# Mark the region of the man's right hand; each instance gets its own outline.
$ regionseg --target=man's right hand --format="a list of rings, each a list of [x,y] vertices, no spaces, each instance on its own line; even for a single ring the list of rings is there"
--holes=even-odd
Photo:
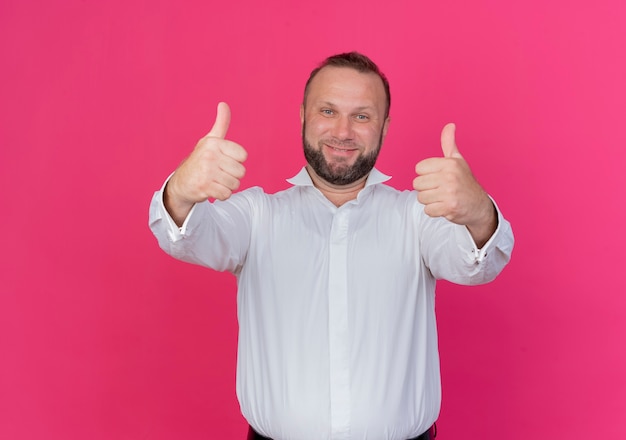
[[[226,103],[220,102],[217,108],[217,114],[215,122],[210,132],[198,142],[192,153],[181,164],[168,182],[165,189],[164,200],[166,208],[177,225],[181,226],[194,204],[209,199],[227,200],[240,185],[240,180],[245,174],[245,168],[243,164],[247,157],[247,152],[243,147],[231,141],[225,139],[231,117],[230,108]]]

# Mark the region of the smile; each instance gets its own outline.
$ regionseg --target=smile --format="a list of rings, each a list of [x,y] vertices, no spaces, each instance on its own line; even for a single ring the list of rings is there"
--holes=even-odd
[[[335,145],[327,143],[324,143],[324,146],[335,151],[342,152],[346,152],[358,150],[359,149],[355,146],[350,145],[350,146]]]
[[[358,149],[354,148],[339,147],[325,144],[328,154],[336,158],[346,158],[351,157],[358,152]]]

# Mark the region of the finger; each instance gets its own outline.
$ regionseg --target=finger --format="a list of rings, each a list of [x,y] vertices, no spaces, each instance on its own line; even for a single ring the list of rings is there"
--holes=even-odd
[[[438,172],[442,170],[444,166],[444,159],[440,158],[428,158],[421,161],[416,164],[415,171],[417,175],[423,175]]]
[[[455,133],[456,127],[454,123],[450,123],[443,127],[441,135],[441,144],[444,157],[448,158],[455,157],[462,157],[460,154],[455,141]]]
[[[212,189],[212,197],[218,200],[222,200],[223,201],[228,199],[233,193],[233,191],[225,185],[219,183],[215,183],[213,188]]]
[[[229,106],[224,102],[220,102],[217,107],[217,113],[215,123],[210,131],[207,136],[212,137],[220,138],[224,139],[227,133],[230,124],[231,114]]]
[[[440,202],[433,202],[435,203],[430,203],[425,205],[424,207],[424,211],[428,216],[433,217],[444,217],[446,216],[444,208],[444,204]]]
[[[231,158],[225,157],[220,164],[220,169],[225,173],[233,177],[238,179],[242,179],[245,175],[246,170],[244,166],[239,162]]]
[[[418,191],[417,195],[418,201],[424,205],[431,205],[436,203],[441,205],[443,201],[442,199],[442,195],[439,191],[435,190],[421,190],[423,191]]]
[[[225,188],[232,192],[238,189],[240,185],[240,180],[237,178],[227,173],[222,171],[216,179],[212,184],[216,188]]]
[[[416,177],[413,181],[413,188],[417,191],[425,191],[435,189],[439,187],[441,183],[440,179],[436,175],[430,174],[423,174]]]
[[[241,163],[243,163],[247,158],[248,154],[246,150],[240,145],[234,142],[224,141],[226,142],[220,142],[220,149],[223,154]]]

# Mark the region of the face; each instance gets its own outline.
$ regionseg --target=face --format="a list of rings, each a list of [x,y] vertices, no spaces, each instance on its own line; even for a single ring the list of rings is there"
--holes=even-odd
[[[326,182],[333,185],[349,185],[362,179],[370,172],[375,163],[387,130],[389,119],[385,118],[386,104],[386,96],[382,81],[375,73],[362,73],[350,68],[326,66],[311,81],[305,103],[301,109],[301,117],[305,157],[313,171]]]

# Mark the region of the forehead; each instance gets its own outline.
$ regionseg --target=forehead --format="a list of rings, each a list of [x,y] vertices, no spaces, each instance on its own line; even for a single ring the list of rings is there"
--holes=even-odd
[[[370,72],[360,72],[352,68],[344,67],[326,66],[320,70],[316,76],[311,80],[307,95],[307,103],[312,104],[319,101],[340,104],[354,103],[356,105],[385,106],[386,98],[384,86],[382,80],[377,74]]]

